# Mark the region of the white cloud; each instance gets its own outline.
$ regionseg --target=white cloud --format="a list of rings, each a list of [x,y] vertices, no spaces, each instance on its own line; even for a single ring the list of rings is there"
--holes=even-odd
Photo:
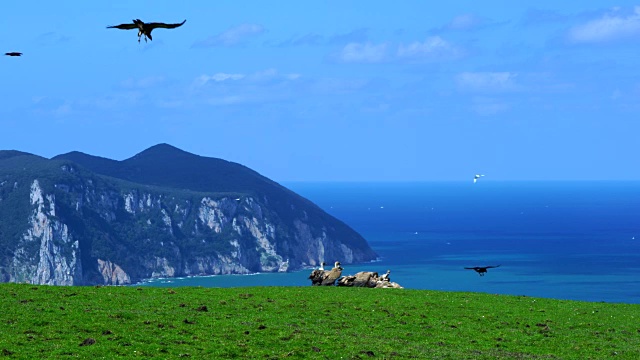
[[[201,86],[206,84],[211,81],[216,82],[223,82],[227,80],[238,80],[242,79],[246,76],[242,74],[215,73],[217,74],[209,75],[204,74],[195,79],[195,83]]]
[[[387,57],[387,50],[388,46],[386,43],[378,44],[377,45],[369,42],[363,43],[356,43],[352,42],[344,46],[338,57],[341,61],[346,62],[375,63],[384,61]]]
[[[515,81],[517,74],[510,72],[462,72],[457,75],[455,79],[460,90],[465,91],[496,92],[505,92],[518,90],[519,88]]]
[[[197,42],[192,46],[197,47],[227,46],[232,46],[240,44],[247,40],[248,38],[262,34],[265,30],[261,25],[255,24],[241,24],[241,25],[233,27],[219,34],[213,36],[201,41]]]
[[[282,73],[272,67],[264,70],[248,73],[227,73],[221,72],[210,75],[206,73],[195,78],[189,90],[188,102],[217,106],[225,106],[241,104],[251,104],[258,105],[276,102],[294,97],[299,86],[299,80],[303,76],[296,73]]]
[[[613,13],[606,14],[602,17],[574,27],[569,30],[568,35],[569,40],[576,43],[600,43],[640,36],[640,6],[636,6],[632,14],[626,15],[619,14],[619,9],[614,9]]]
[[[244,74],[233,74],[221,73],[217,73],[212,76],[211,75],[211,80],[217,81],[218,82],[228,80],[238,80],[244,78]]]
[[[216,83],[235,82],[243,80],[247,83],[252,83],[270,81],[291,81],[301,79],[301,74],[293,73],[281,74],[276,70],[278,69],[270,68],[265,70],[255,72],[250,74],[230,73],[222,73],[222,72],[211,75],[204,74],[199,76],[194,80],[194,84],[198,86],[203,86],[209,83]]]
[[[432,36],[421,42],[417,41],[406,45],[401,44],[398,49],[397,53],[398,57],[407,59],[420,60],[434,60],[456,58],[463,55],[463,51],[459,48],[448,42],[439,36]]]
[[[291,81],[300,79],[302,75],[294,73],[286,74],[282,74],[276,69],[272,68],[248,74],[242,74],[216,73],[212,75],[208,75],[204,74],[199,76],[195,79],[194,84],[198,86],[203,86],[209,83],[214,83],[235,82],[240,80],[244,80],[248,83],[252,83],[270,81],[285,81],[289,80]]]
[[[270,80],[275,78],[279,76],[277,69],[271,68],[265,70],[256,72],[256,73],[250,75],[250,79],[254,81],[261,81]]]

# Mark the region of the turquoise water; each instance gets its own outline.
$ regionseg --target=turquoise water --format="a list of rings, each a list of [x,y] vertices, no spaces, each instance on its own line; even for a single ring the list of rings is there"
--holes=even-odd
[[[469,291],[591,301],[640,303],[640,182],[498,182],[484,181],[477,184],[461,182],[405,183],[292,183],[284,185],[308,198],[361,233],[380,256],[380,261],[368,264],[346,265],[343,274],[352,274],[363,270],[383,272],[390,268],[392,280],[407,288],[455,291]],[[153,280],[143,285],[172,287],[183,286],[225,287],[260,286],[309,286],[308,270],[293,273],[217,276]],[[465,266],[502,265],[481,277]]]

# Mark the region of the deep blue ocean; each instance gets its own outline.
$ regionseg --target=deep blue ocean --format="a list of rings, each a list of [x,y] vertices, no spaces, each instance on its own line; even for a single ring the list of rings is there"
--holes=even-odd
[[[367,264],[345,265],[344,275],[364,270],[383,272],[391,269],[391,279],[406,288],[454,291],[468,291],[590,301],[640,303],[640,182],[502,182],[483,179],[476,184],[472,182],[376,183],[284,183],[287,187],[307,198],[363,235],[380,257],[379,261]],[[309,269],[298,272],[278,274],[236,275],[153,280],[144,284],[152,286],[194,286],[217,287],[252,286],[309,286]],[[482,276],[463,267],[501,265]]]

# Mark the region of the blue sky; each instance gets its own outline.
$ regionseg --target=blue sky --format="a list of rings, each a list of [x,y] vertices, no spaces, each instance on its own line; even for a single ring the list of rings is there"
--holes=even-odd
[[[121,161],[157,143],[168,143],[193,153],[239,162],[277,181],[392,181],[469,180],[476,172],[488,175],[483,180],[640,180],[640,1],[410,1],[183,1],[59,1],[1,2],[0,51],[23,51],[24,57],[0,57],[0,149],[16,149],[48,157],[75,150]],[[105,29],[137,17],[145,21],[186,22],[180,29],[155,29],[153,42],[138,44],[135,30]]]

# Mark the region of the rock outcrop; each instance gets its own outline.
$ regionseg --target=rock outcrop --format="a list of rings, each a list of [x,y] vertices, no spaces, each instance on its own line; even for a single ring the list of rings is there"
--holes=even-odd
[[[256,272],[283,272],[317,265],[325,259],[341,258],[345,264],[375,260],[376,255],[360,235],[304,198],[242,166],[217,159],[199,157],[165,145],[160,145],[121,162],[75,153],[64,155],[50,160],[19,152],[0,151],[0,281],[58,285],[102,284],[122,285],[156,277],[226,274],[244,274]]]
[[[390,280],[389,275],[390,271],[386,271],[388,272],[380,277],[377,272],[359,272],[354,275],[350,275],[344,276],[338,279],[337,286],[357,287],[378,288],[403,288],[400,285]]]

